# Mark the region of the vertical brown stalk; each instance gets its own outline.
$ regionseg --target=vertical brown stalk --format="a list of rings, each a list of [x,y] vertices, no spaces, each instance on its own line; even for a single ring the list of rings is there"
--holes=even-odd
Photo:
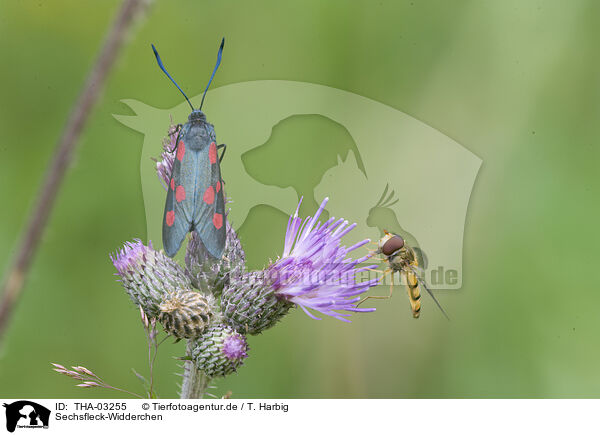
[[[3,280],[0,304],[0,343],[4,335],[16,303],[21,295],[24,283],[57,195],[76,148],[79,138],[95,104],[127,34],[135,19],[148,3],[148,0],[124,0],[112,25],[109,29],[96,61],[89,74],[81,92],[73,107],[57,145],[53,159],[49,166],[25,230],[12,263]]]

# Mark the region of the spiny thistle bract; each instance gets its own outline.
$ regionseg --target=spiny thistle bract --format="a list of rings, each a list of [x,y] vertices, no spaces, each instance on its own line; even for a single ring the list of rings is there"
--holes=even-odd
[[[221,376],[225,376],[234,372],[242,365],[244,360],[247,356],[248,346],[245,337],[228,326],[223,324],[219,324],[210,327],[199,337],[191,343],[192,345],[191,357],[198,369],[202,371],[211,378]]]
[[[181,291],[188,291],[192,289],[192,284],[182,268],[172,259],[167,256],[161,251],[157,251],[153,249],[151,242],[146,247],[138,238],[132,242],[126,242],[122,248],[110,257],[117,271],[120,281],[133,302],[141,307],[151,317],[156,317],[160,312],[159,305],[163,302],[163,298],[169,293]]]
[[[345,321],[351,312],[369,312],[375,309],[356,308],[362,294],[378,283],[377,278],[361,282],[356,276],[377,266],[360,266],[370,255],[355,260],[349,257],[349,253],[369,242],[365,240],[346,248],[340,241],[356,226],[343,219],[331,218],[323,223],[318,220],[327,202],[327,197],[312,218],[301,219],[298,214],[301,201],[288,223],[282,255],[263,270],[247,272],[245,268],[245,255],[236,233],[227,220],[227,233],[225,250],[222,258],[216,259],[210,257],[197,234],[193,232],[187,245],[184,269],[161,251],[155,251],[150,242],[147,247],[138,240],[126,243],[122,249],[111,257],[124,288],[134,303],[138,305],[151,317],[158,318],[167,333],[179,339],[188,339],[188,358],[209,377],[224,376],[236,370],[247,356],[248,349],[244,334],[257,334],[273,326],[287,314],[292,307],[301,307],[308,316],[318,319],[313,311]],[[167,187],[171,176],[173,140],[173,134],[165,142],[161,161],[157,161],[157,172],[163,186]]]
[[[265,272],[251,272],[242,276],[232,278],[230,285],[223,292],[221,300],[221,306],[225,322],[239,332],[251,335],[255,335],[275,325],[294,305],[285,298],[278,296],[270,281],[265,278]]]
[[[245,254],[235,231],[234,231],[228,220],[226,222],[226,242],[223,257],[219,260],[215,259],[209,255],[197,233],[193,232],[191,235],[186,252],[185,260],[186,268],[186,273],[191,280],[194,286],[205,293],[211,293],[217,297],[222,293],[224,287],[229,284],[231,277],[236,277],[242,274],[245,269]]]

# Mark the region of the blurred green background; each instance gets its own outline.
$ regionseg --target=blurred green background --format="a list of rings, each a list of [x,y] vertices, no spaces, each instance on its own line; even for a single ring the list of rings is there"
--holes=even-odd
[[[149,48],[153,41],[188,94],[200,94],[214,61],[216,45],[223,34],[227,39],[224,62],[214,81],[214,87],[251,80],[274,79],[305,81],[335,87],[374,99],[411,115],[449,136],[484,160],[470,202],[465,229],[462,290],[437,293],[453,320],[448,324],[425,296],[422,319],[411,319],[404,290],[389,301],[377,303],[377,313],[355,317],[350,325],[329,318],[315,322],[298,310],[259,337],[250,337],[251,356],[237,374],[215,383],[214,395],[232,391],[234,397],[335,398],[600,397],[600,298],[595,245],[600,240],[597,165],[600,159],[600,56],[598,52],[600,3],[596,1],[394,1],[210,2],[158,0],[131,33],[84,134],[73,167],[69,171],[0,354],[0,397],[121,397],[107,390],[74,388],[75,382],[51,371],[50,362],[87,366],[113,385],[139,392],[143,391],[131,368],[147,374],[147,349],[138,314],[115,279],[108,254],[131,238],[147,236],[139,170],[142,136],[116,121],[111,114],[130,114],[119,100],[129,97],[163,109],[181,103],[181,97],[157,69]],[[58,136],[120,2],[40,1],[0,2],[0,100],[2,223],[0,227],[0,262],[8,268]],[[302,213],[313,213],[316,203],[311,191],[321,174],[354,144],[330,123],[311,117],[293,121],[289,130],[308,135],[306,153],[297,152],[298,142],[274,134],[267,144],[244,158],[248,171],[270,183],[293,186],[307,197]],[[280,252],[287,216],[267,207],[255,207],[240,232],[252,268],[261,267]],[[171,357],[184,354],[183,344],[162,344],[156,368],[157,389],[162,398],[177,396],[177,362]],[[311,136],[335,138],[326,152]],[[290,174],[290,167],[309,167],[305,177]],[[324,156],[310,166],[318,149]]]

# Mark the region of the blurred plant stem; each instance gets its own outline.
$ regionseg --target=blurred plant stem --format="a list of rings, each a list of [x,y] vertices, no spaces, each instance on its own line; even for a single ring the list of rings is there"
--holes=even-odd
[[[124,0],[113,23],[108,32],[95,63],[90,72],[79,96],[74,104],[56,148],[54,155],[40,189],[37,200],[32,210],[26,227],[10,268],[5,275],[2,285],[0,305],[0,342],[1,344],[16,304],[22,292],[24,283],[59,190],[74,153],[80,136],[97,100],[109,73],[132,25],[148,4],[150,0]]]
[[[183,379],[180,396],[181,399],[202,399],[210,381],[209,377],[205,375],[202,371],[197,369],[193,360],[186,360],[184,366]],[[191,339],[186,346],[186,355],[191,357]]]

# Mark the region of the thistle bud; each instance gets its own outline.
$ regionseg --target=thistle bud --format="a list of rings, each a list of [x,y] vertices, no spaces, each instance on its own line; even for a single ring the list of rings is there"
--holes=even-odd
[[[196,341],[190,342],[191,356],[197,368],[202,371],[210,378],[225,376],[235,371],[242,365],[244,360],[247,356],[248,346],[245,337],[226,325],[220,324],[209,327]]]
[[[131,299],[135,304],[140,306],[149,317],[157,317],[160,312],[159,306],[167,295],[172,292],[187,291],[191,290],[192,286],[190,281],[181,267],[161,251],[155,251],[152,246],[151,241],[147,247],[139,239],[132,242],[126,242],[121,250],[110,256],[122,284]]]
[[[166,295],[159,307],[160,313],[158,318],[167,333],[174,336],[179,339],[190,339],[200,336],[205,330],[210,323],[214,316],[214,299],[210,296],[205,296],[197,291],[190,290],[181,292],[172,292]]]
[[[294,305],[285,298],[277,295],[272,281],[264,271],[248,273],[237,277],[232,277],[230,284],[224,289],[221,299],[221,306],[225,323],[241,333],[255,335],[275,325]]]
[[[220,295],[223,289],[228,283],[231,277],[243,274],[245,266],[245,254],[235,231],[227,220],[226,227],[226,243],[222,259],[215,259],[208,253],[198,234],[194,231],[188,244],[185,258],[186,268],[186,272],[193,285],[204,293],[212,293],[216,296]]]

